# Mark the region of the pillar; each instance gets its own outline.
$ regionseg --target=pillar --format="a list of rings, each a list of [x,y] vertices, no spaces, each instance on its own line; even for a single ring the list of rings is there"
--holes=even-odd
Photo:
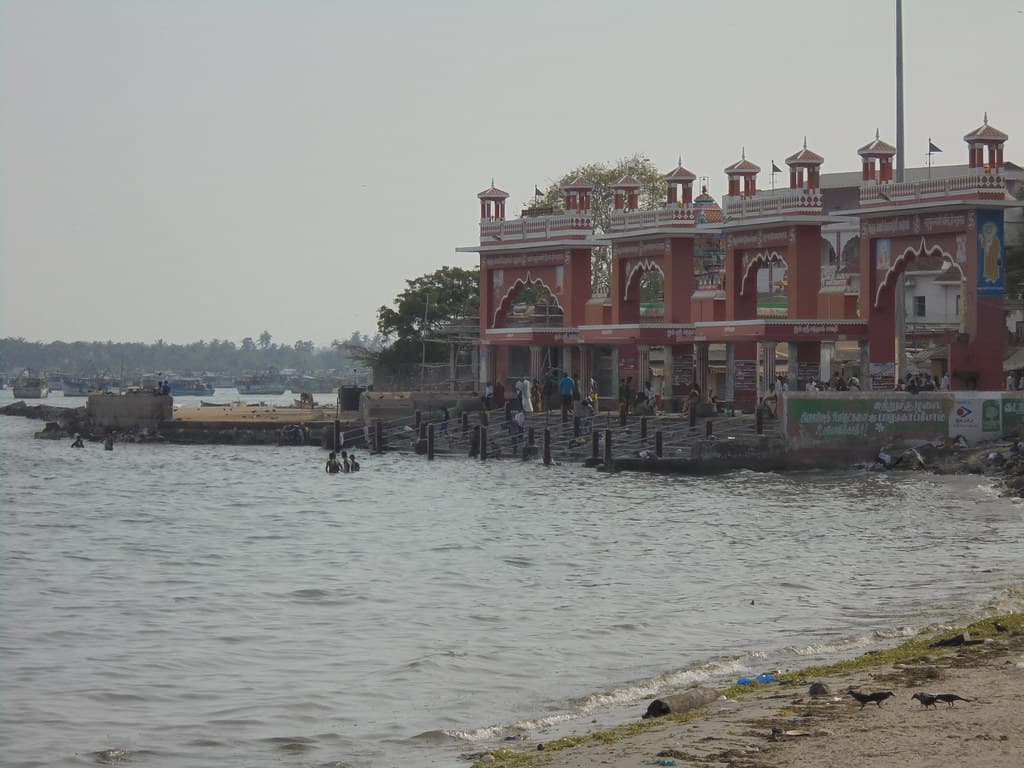
[[[543,373],[541,369],[542,361],[542,353],[543,349],[541,346],[531,345],[529,348],[530,355],[529,360],[530,376],[531,380],[536,380],[541,381]]]
[[[751,410],[756,405],[757,395],[757,344],[753,342],[734,342],[726,344],[727,356],[726,392],[723,399],[732,401],[736,409],[745,410]]]
[[[577,348],[577,353],[579,361],[577,379],[577,383],[581,398],[590,394],[591,369],[591,349],[582,345]]]
[[[666,373],[665,380],[667,385],[662,397],[688,397],[694,383],[694,346],[690,344],[678,344],[665,347],[665,359]]]
[[[696,342],[694,346],[694,381],[701,393],[702,398],[708,397],[709,361],[709,344],[706,342]]]
[[[479,381],[481,392],[487,382],[493,382],[495,377],[494,372],[494,346],[488,343],[481,343],[479,349]]]
[[[790,389],[796,391],[804,391],[808,382],[813,379],[818,380],[820,373],[820,342],[789,342],[789,375]]]
[[[647,382],[650,378],[649,372],[650,368],[650,347],[647,345],[637,345],[637,372],[636,391],[642,391]]]
[[[826,381],[831,380],[833,364],[835,357],[836,344],[833,342],[821,342],[820,348],[819,380]]]
[[[776,342],[763,342],[759,344],[759,355],[761,363],[761,374],[759,378],[758,391],[758,396],[763,397],[767,395],[776,382]]]

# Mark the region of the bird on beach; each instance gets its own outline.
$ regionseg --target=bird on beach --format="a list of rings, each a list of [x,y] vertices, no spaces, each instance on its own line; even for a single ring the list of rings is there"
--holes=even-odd
[[[935,707],[937,696],[923,692],[919,692],[910,697],[914,700],[918,700],[925,708]]]
[[[886,699],[894,696],[893,691],[889,690],[880,691],[868,693],[862,693],[850,687],[847,692],[856,700],[860,703],[862,710],[867,703],[873,702],[880,707],[882,702]]]
[[[945,702],[950,707],[954,706],[955,701],[961,701],[970,702],[971,700],[952,693],[943,693],[935,696],[935,700]]]

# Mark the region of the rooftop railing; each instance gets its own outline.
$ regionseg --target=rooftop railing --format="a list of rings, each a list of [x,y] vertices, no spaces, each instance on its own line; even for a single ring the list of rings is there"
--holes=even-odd
[[[819,189],[798,188],[767,191],[758,191],[754,196],[726,196],[723,201],[723,210],[727,218],[749,218],[778,215],[786,213],[822,213],[822,196]]]
[[[1001,196],[1006,193],[1006,180],[1001,174],[979,170],[978,172],[966,175],[907,182],[892,182],[883,184],[869,183],[862,185],[860,189],[860,203],[878,203],[935,198],[982,195]]]

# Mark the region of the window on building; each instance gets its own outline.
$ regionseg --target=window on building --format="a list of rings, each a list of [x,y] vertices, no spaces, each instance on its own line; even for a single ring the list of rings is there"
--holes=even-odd
[[[914,313],[915,317],[924,317],[926,313],[926,296],[914,296]]]

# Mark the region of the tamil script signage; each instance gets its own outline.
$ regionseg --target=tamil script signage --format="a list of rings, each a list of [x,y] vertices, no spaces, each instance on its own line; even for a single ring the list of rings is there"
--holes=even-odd
[[[785,397],[786,432],[788,440],[797,447],[811,447],[828,443],[840,444],[879,443],[900,439],[940,439],[948,436],[950,415],[953,408],[953,397],[912,396],[896,393],[889,395],[835,395],[808,393],[794,393]]]
[[[792,447],[801,448],[856,446],[859,442],[866,447],[899,440],[939,441],[948,438],[962,437],[972,444],[1016,433],[1024,424],[1024,393],[966,392],[904,393],[787,393],[784,398],[785,434]]]

